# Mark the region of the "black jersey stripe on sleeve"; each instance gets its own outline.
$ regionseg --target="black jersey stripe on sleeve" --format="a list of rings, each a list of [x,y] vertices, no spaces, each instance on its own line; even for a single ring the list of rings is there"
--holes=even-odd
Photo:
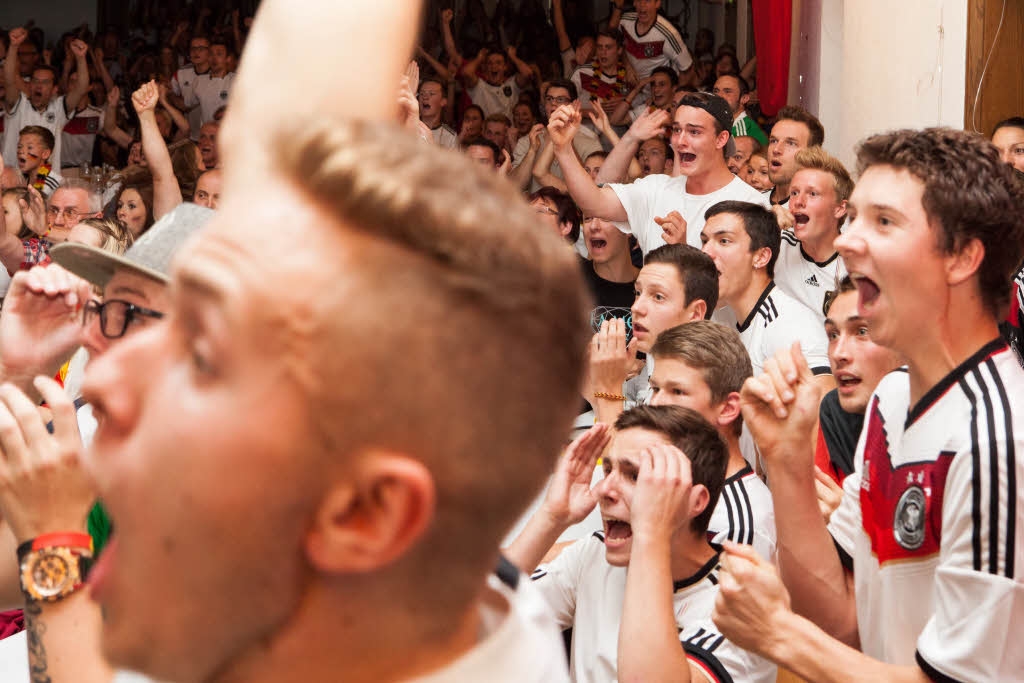
[[[730,495],[736,508],[737,516],[737,524],[734,536],[731,540],[733,540],[738,543],[744,543],[744,538],[746,534],[747,527],[746,520],[748,516],[748,511],[744,509],[742,502],[734,487],[730,487]]]
[[[742,542],[748,545],[753,545],[754,537],[754,519],[752,506],[743,480],[739,480],[736,484],[742,496],[745,505],[747,525],[747,529],[746,540]]]
[[[919,651],[915,651],[915,658],[918,665],[928,678],[937,683],[962,683],[958,680],[939,671],[924,659]]]
[[[987,442],[986,452],[988,456],[989,474],[988,489],[989,493],[988,528],[988,572],[992,574],[998,574],[999,524],[999,470],[998,441],[995,429],[995,416],[988,385],[977,366],[971,373],[979,387],[985,411]]]
[[[674,35],[673,27],[666,21],[667,26],[661,23],[663,18],[659,16],[658,20],[656,21],[655,26],[658,30],[665,38],[666,42],[668,42],[676,53],[682,53],[680,38],[678,35]]]
[[[714,654],[688,642],[682,644],[687,657],[695,660],[708,672],[717,683],[733,683],[733,679],[727,670]]]
[[[971,445],[972,476],[971,497],[972,523],[972,566],[975,571],[981,571],[982,550],[981,545],[981,473],[980,452],[978,443],[977,412],[976,398],[962,377],[958,383],[971,405],[971,425],[970,429]]]
[[[736,525],[734,518],[732,503],[730,499],[728,488],[723,488],[721,494],[720,493],[721,499],[725,503],[727,515],[727,535],[732,541],[732,533]]]
[[[512,590],[516,590],[518,585],[520,574],[519,569],[509,560],[504,555],[500,555],[495,573],[498,578]]]
[[[1015,549],[1017,488],[1016,475],[1015,450],[1012,417],[1012,413],[1005,387],[993,361],[990,357],[986,363],[993,377],[1001,408],[1004,421],[1004,435],[1006,447],[1005,455],[1007,475],[1006,489],[1007,493],[1007,509],[1006,540],[1004,570],[1004,575],[1011,579],[1015,579]]]

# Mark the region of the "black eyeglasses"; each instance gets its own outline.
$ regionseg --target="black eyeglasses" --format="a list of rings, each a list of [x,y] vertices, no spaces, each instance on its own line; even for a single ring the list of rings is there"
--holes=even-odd
[[[95,316],[99,315],[101,332],[107,339],[116,339],[122,337],[131,323],[138,316],[156,319],[160,319],[164,317],[163,313],[137,306],[126,301],[113,299],[100,303],[96,301],[87,301],[83,311],[83,324],[87,326],[91,323]]]

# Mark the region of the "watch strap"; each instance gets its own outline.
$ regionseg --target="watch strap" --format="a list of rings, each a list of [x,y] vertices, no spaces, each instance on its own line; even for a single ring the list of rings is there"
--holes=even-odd
[[[20,562],[29,552],[54,547],[67,547],[89,555],[93,555],[93,541],[91,536],[84,532],[54,532],[43,534],[20,544],[17,549],[17,556]]]

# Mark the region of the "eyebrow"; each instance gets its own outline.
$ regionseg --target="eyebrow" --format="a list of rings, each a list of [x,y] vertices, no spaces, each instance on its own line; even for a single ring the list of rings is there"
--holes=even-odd
[[[852,202],[848,204],[852,206],[855,211],[859,213],[865,210],[872,210],[876,212],[887,212],[896,214],[903,219],[906,220],[906,215],[894,206],[882,203],[873,202],[868,204],[866,207],[862,207]]]
[[[148,302],[149,300],[141,290],[131,287],[122,285],[117,287],[110,292],[111,296],[127,294],[134,295]]]

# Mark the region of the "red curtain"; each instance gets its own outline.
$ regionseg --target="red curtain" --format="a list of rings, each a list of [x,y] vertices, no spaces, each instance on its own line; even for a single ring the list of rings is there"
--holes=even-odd
[[[752,16],[757,62],[757,86],[761,109],[765,116],[772,117],[787,103],[792,25],[792,9],[791,0],[752,0]]]

